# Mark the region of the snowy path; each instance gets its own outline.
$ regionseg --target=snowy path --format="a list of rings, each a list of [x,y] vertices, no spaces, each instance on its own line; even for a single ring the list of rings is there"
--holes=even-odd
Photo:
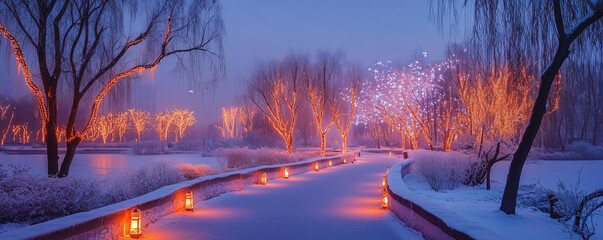
[[[381,179],[387,167],[401,160],[381,155],[364,153],[356,163],[293,176],[289,179],[272,179],[266,186],[253,185],[240,192],[228,193],[209,200],[196,203],[194,212],[179,212],[166,216],[143,230],[143,239],[309,239],[421,239],[420,235],[409,229],[392,213],[380,208]]]

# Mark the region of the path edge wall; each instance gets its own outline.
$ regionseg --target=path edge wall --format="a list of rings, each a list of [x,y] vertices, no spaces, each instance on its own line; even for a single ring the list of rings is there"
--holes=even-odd
[[[453,212],[438,205],[432,202],[428,198],[419,195],[411,191],[402,180],[410,171],[412,160],[393,165],[387,175],[387,183],[385,187],[388,193],[388,209],[395,214],[408,226],[422,233],[425,239],[435,239],[439,240],[452,239],[464,240],[481,239],[498,239],[502,240],[506,238],[492,231],[477,223],[472,222],[461,217]]]
[[[129,225],[130,214],[135,207],[142,211],[142,231],[144,236],[144,229],[150,224],[171,213],[184,210],[185,194],[189,188],[193,192],[195,204],[228,192],[239,191],[252,184],[256,184],[260,174],[266,172],[268,180],[283,177],[283,169],[288,168],[290,177],[313,170],[314,164],[318,161],[320,169],[327,168],[330,159],[333,166],[343,164],[345,158],[348,165],[353,162],[355,154],[359,156],[359,152],[351,152],[341,155],[314,158],[294,163],[257,167],[203,177],[163,187],[138,197],[85,212],[78,213],[0,234],[0,239],[89,239],[124,239]]]

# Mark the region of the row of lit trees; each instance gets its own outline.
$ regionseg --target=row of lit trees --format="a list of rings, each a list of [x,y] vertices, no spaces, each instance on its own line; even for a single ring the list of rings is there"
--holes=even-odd
[[[140,141],[142,134],[154,128],[157,132],[161,141],[167,141],[171,132],[175,142],[184,137],[186,129],[192,126],[196,121],[193,111],[176,109],[172,111],[167,110],[153,115],[148,112],[134,109],[131,109],[126,112],[114,113],[99,116],[92,130],[83,136],[83,140],[93,142],[100,138],[103,143],[118,141],[123,143],[123,138],[128,128],[132,128],[136,133],[137,141]],[[4,145],[7,138],[12,135],[12,142],[17,143],[28,143],[32,141],[32,136],[36,139],[44,141],[42,130],[30,127],[30,123],[26,122],[15,124],[13,120],[15,114],[14,109],[10,104],[5,105],[0,105],[0,145]],[[57,138],[58,142],[64,142],[66,135],[66,127],[57,128]]]
[[[363,72],[356,67],[346,63],[341,52],[325,51],[320,51],[313,60],[309,55],[299,54],[292,54],[279,61],[273,61],[258,64],[249,81],[247,98],[255,105],[258,112],[264,116],[278,135],[283,139],[288,152],[293,153],[293,142],[297,124],[296,124],[301,112],[311,113],[311,123],[305,122],[300,124],[313,124],[320,139],[320,149],[321,155],[325,155],[327,142],[326,137],[332,126],[336,126],[342,139],[342,151],[347,151],[347,139],[354,117],[356,101],[358,94],[360,83],[364,78]]]
[[[369,81],[364,81],[358,106],[357,123],[363,123],[377,139],[381,134],[379,122],[385,122],[399,133],[401,138],[401,147],[405,148],[405,142],[409,143],[411,149],[417,149],[420,136],[432,150],[435,142],[441,142],[444,151],[451,151],[453,141],[462,135],[472,135],[473,143],[490,142],[505,139],[516,139],[527,122],[534,97],[535,76],[525,68],[519,73],[512,72],[504,66],[480,72],[480,63],[471,60],[462,50],[458,53],[451,52],[448,60],[436,63],[425,63],[424,59],[415,60],[411,64],[400,67],[393,67],[391,62],[378,62],[373,68],[369,69],[373,76]],[[549,112],[554,112],[557,108],[560,94],[555,94],[550,103]],[[426,58],[425,52],[421,58]]]

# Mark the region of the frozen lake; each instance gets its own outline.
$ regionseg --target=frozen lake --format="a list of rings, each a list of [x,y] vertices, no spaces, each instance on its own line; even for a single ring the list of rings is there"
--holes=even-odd
[[[158,161],[165,161],[174,165],[185,164],[191,164],[195,165],[202,164],[206,164],[215,168],[220,166],[214,157],[203,157],[199,154],[173,154],[151,155],[139,155],[127,154],[76,154],[70,169],[70,176],[77,176],[97,178],[103,178],[110,175],[121,173],[129,169],[137,169],[147,164]],[[45,154],[27,155],[11,155],[0,153],[0,163],[4,167],[9,164],[20,164],[29,167],[31,173],[45,175],[47,172],[47,160]],[[63,155],[60,155],[60,159],[62,160]]]

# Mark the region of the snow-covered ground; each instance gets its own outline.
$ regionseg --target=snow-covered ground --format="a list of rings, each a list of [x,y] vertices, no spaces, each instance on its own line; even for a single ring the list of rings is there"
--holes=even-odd
[[[215,169],[220,167],[215,157],[203,157],[199,154],[173,154],[151,155],[139,155],[126,153],[124,154],[76,154],[75,158],[72,163],[70,170],[70,175],[75,176],[101,178],[112,175],[125,172],[127,170],[135,170],[150,163],[158,161],[165,161],[175,165],[184,164],[194,164],[192,165],[204,164],[208,165]],[[0,163],[4,166],[11,164],[20,164],[30,168],[30,173],[45,175],[47,171],[47,160],[45,154],[25,155],[10,155],[0,153]]]
[[[523,201],[532,201],[528,199],[520,199],[516,215],[507,215],[499,211],[498,212],[510,161],[498,162],[493,168],[492,176],[493,180],[492,190],[487,191],[484,186],[474,187],[461,186],[453,190],[437,192],[433,191],[423,177],[415,173],[405,176],[404,181],[410,190],[423,196],[470,221],[478,223],[504,236],[514,239],[570,239],[570,235],[564,231],[564,226],[556,220],[549,218],[548,214],[531,208],[521,207]],[[522,186],[533,185],[528,189],[520,189],[520,196],[525,191],[531,191],[535,188],[543,187],[557,192],[557,182],[562,181],[568,186],[576,184],[580,171],[581,182],[580,187],[589,193],[599,188],[603,188],[603,160],[571,160],[567,161],[529,160],[524,166],[521,181]],[[603,216],[599,215],[594,218],[597,225],[593,239],[603,239]]]
[[[179,212],[163,218],[143,230],[143,238],[154,239],[422,239],[419,234],[409,229],[393,214],[381,208],[380,198],[381,188],[381,179],[387,167],[401,160],[383,155],[364,153],[356,164],[342,165],[294,176],[289,179],[277,179],[269,181],[265,186],[253,185],[240,192],[228,193],[209,200],[195,202],[195,212]]]

